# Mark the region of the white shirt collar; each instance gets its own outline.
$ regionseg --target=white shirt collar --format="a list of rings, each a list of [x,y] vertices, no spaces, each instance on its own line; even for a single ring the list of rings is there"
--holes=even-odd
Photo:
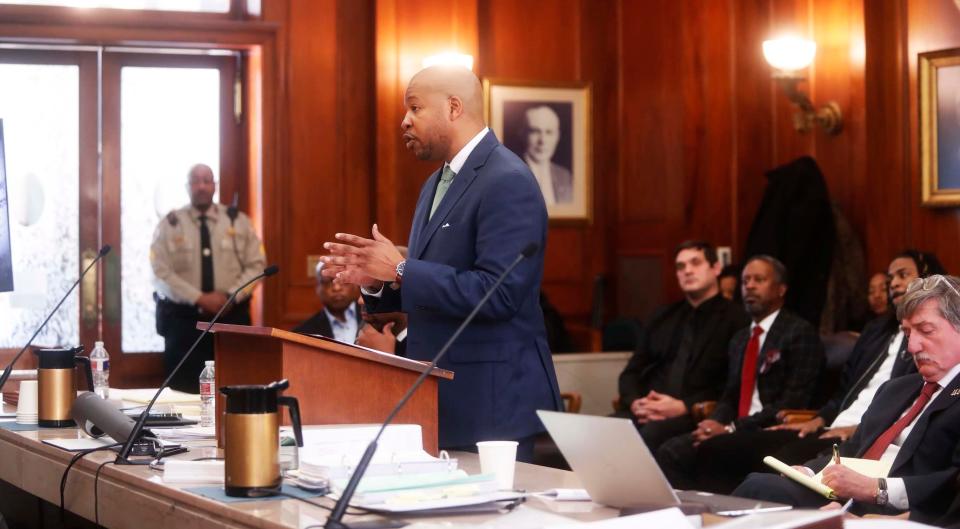
[[[347,325],[356,320],[356,302],[352,302],[344,311],[344,321],[341,321],[335,316],[325,307],[323,309],[332,325],[341,325],[339,326]]]
[[[768,333],[772,325],[779,314],[781,309],[778,309],[772,313],[767,316],[758,323],[753,323],[751,326],[751,331],[755,326],[759,326],[763,329],[763,333],[766,334]]]
[[[451,160],[448,165],[454,173],[459,173],[471,153],[480,142],[489,130],[489,127],[484,127],[481,131],[470,140]]]

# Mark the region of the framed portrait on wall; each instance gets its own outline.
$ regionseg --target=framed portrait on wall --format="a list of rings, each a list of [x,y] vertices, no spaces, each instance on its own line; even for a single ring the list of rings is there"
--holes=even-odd
[[[587,221],[591,220],[592,184],[590,98],[590,86],[585,83],[544,83],[485,79],[483,83],[488,124],[503,144],[527,163],[535,177],[546,202],[548,214],[551,221]]]
[[[920,98],[920,128],[922,204],[930,207],[953,206],[960,205],[960,48],[925,53],[919,54]]]

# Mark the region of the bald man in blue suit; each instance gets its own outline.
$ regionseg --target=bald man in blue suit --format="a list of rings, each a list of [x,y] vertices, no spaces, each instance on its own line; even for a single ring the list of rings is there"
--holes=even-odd
[[[519,460],[531,461],[534,436],[544,429],[534,413],[538,409],[558,410],[562,406],[538,298],[547,228],[547,214],[542,194],[527,165],[499,142],[484,123],[482,89],[476,76],[463,68],[433,67],[419,72],[410,82],[405,95],[406,114],[401,125],[405,145],[420,159],[444,163],[423,185],[416,207],[409,242],[409,258],[405,260],[374,224],[371,239],[349,234],[337,234],[338,242],[327,242],[324,275],[363,287],[365,302],[371,312],[407,312],[409,323],[407,357],[430,361],[496,280],[531,242],[537,246],[536,254],[524,260],[506,277],[469,327],[460,336],[439,366],[455,372],[454,381],[441,381],[439,388],[439,446],[448,449],[475,449],[475,442],[486,440],[517,440]]]

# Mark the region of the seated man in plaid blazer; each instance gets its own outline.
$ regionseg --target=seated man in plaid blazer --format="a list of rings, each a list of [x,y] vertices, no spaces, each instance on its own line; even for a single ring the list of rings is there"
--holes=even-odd
[[[809,323],[783,308],[787,285],[786,269],[780,261],[770,256],[758,255],[747,261],[742,274],[742,293],[745,307],[752,320],[751,324],[734,335],[729,346],[730,366],[725,389],[712,415],[699,423],[693,432],[670,439],[657,450],[656,457],[664,473],[674,487],[680,489],[703,489],[696,471],[698,458],[711,451],[711,440],[739,430],[756,430],[775,424],[777,411],[788,408],[804,408],[810,405],[824,365],[823,346],[816,331]],[[722,453],[711,457],[724,457]]]

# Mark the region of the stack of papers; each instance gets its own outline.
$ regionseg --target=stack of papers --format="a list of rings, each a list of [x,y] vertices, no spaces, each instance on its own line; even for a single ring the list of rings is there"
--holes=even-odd
[[[166,440],[174,440],[185,441],[214,439],[216,435],[215,426],[208,427],[192,426],[193,427],[173,428],[151,428],[151,430],[158,438]]]
[[[223,483],[225,471],[224,460],[210,460],[196,461],[172,459],[166,459],[164,463],[163,479],[165,483],[191,484],[204,483]]]

